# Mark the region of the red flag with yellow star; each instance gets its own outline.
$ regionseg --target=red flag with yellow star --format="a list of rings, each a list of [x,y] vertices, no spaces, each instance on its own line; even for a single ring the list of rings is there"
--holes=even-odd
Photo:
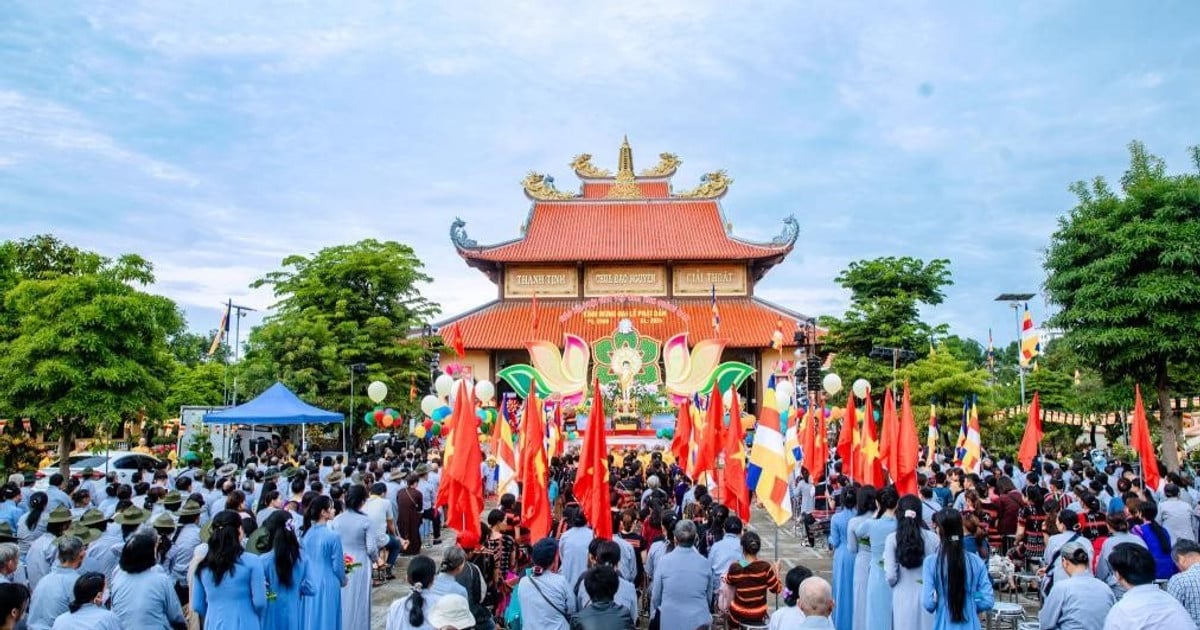
[[[521,523],[530,529],[531,540],[539,540],[550,533],[552,515],[548,493],[548,462],[544,442],[545,426],[541,401],[537,399],[536,388],[531,388],[526,404],[524,417],[520,432],[519,457],[520,455],[519,478],[522,490]]]
[[[744,522],[749,522],[750,515],[749,494],[746,479],[746,457],[744,444],[745,438],[741,420],[740,402],[737,392],[733,389],[729,416],[730,423],[724,434],[723,449],[725,460],[723,487],[726,493],[725,503],[732,513],[737,515]]]

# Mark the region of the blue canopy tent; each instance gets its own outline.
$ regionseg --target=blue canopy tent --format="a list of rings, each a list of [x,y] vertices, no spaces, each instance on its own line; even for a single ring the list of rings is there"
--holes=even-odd
[[[295,425],[339,423],[343,421],[343,414],[324,410],[308,404],[301,400],[282,383],[277,382],[259,396],[245,403],[222,411],[206,414],[203,419],[205,423],[218,424],[273,425]]]

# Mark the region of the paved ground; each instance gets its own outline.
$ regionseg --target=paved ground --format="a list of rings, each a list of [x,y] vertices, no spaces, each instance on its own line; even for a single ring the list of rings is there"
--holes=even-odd
[[[832,561],[829,553],[802,546],[801,541],[788,527],[780,528],[776,540],[776,528],[765,511],[755,510],[752,519],[753,526],[763,539],[762,559],[781,559],[785,572],[797,564],[803,564],[825,579],[831,579]],[[397,579],[373,590],[372,597],[372,630],[384,630],[387,611],[392,602],[408,593],[408,587],[404,580],[406,568],[406,559],[402,557],[398,562],[396,570]],[[432,549],[425,547],[425,553],[440,562],[443,548],[453,543],[453,531],[443,530],[443,545]]]

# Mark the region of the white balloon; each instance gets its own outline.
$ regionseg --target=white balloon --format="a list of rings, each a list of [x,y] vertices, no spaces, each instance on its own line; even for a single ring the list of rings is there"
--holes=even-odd
[[[436,380],[434,384],[435,392],[439,398],[447,398],[451,393],[456,380],[453,377],[447,374],[441,374]]]
[[[842,390],[843,385],[840,377],[835,373],[829,373],[823,379],[822,384],[825,391],[830,395],[835,395]]]
[[[386,385],[380,381],[373,381],[368,385],[367,392],[368,396],[374,403],[381,403],[386,396],[388,391]]]
[[[866,379],[860,378],[853,383],[852,388],[854,395],[861,400],[865,399],[870,392],[871,385]]]
[[[431,416],[434,410],[441,406],[441,403],[437,396],[431,394],[424,397],[421,402],[421,409],[425,416]]]
[[[490,382],[485,380],[477,383],[475,387],[475,394],[479,401],[486,404],[494,400],[495,392],[495,386]]]
[[[781,413],[785,412],[790,408],[792,401],[792,394],[790,390],[787,390],[780,392],[777,387],[775,401],[776,410]]]
[[[727,390],[722,396],[723,407],[727,411],[731,408],[732,404],[732,390]]]
[[[775,391],[777,400],[782,399],[786,400],[790,402],[795,392],[795,386],[789,381],[780,381],[776,383]]]

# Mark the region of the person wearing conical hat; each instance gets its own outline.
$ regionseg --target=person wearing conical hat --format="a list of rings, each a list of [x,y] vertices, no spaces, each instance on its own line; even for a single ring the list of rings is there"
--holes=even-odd
[[[187,575],[196,550],[201,544],[202,540],[199,519],[203,511],[202,507],[197,501],[189,500],[179,509],[177,527],[172,536],[161,544],[168,545],[166,554],[162,561],[163,569],[170,575],[180,601],[186,605],[189,600],[190,581]]]
[[[56,550],[53,542],[69,528],[72,520],[70,511],[61,505],[50,512],[47,519],[46,532],[32,543],[26,556],[26,562],[29,575],[29,584],[31,589],[35,589],[40,581],[52,571]]]

